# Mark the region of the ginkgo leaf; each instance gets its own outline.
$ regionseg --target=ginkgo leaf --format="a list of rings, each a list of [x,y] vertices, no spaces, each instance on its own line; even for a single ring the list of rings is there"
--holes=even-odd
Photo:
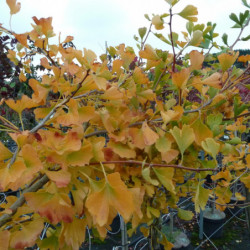
[[[162,160],[166,162],[167,163],[169,163],[173,160],[179,155],[179,151],[174,149],[171,149],[165,152],[162,152],[161,154]]]
[[[153,169],[157,177],[165,188],[172,193],[176,194],[175,193],[175,187],[172,181],[174,174],[174,168],[163,168],[165,167],[159,168],[153,167]]]
[[[32,24],[32,25],[36,30],[36,31],[40,32],[46,36],[47,37],[52,37],[54,36],[52,24],[52,17],[44,18],[36,19],[38,18],[34,16],[33,18],[32,16],[32,18],[36,24],[37,26],[36,28],[36,26]]]
[[[81,245],[85,240],[85,235],[87,223],[86,219],[80,219],[75,217],[71,223],[66,223],[64,222],[62,223],[62,227],[59,239],[60,244],[62,245],[65,243],[64,242],[74,250],[79,250],[79,249]]]
[[[192,219],[194,215],[192,211],[184,210],[180,208],[178,208],[178,217],[182,219],[182,220],[186,220],[188,221]]]
[[[142,58],[155,61],[159,60],[159,56],[157,55],[155,51],[150,45],[146,44],[144,48],[144,50],[139,52],[140,57],[142,57]]]
[[[201,144],[203,148],[207,153],[211,154],[214,159],[216,159],[216,155],[217,155],[220,149],[220,144],[216,142],[213,138],[207,138],[206,140],[201,142]]]
[[[2,143],[1,141],[0,144],[0,153],[1,151],[0,156],[0,161],[6,160],[12,157],[13,153],[12,155],[12,152],[7,149]]]
[[[2,231],[0,231],[0,250],[8,250],[9,248],[9,242],[10,236],[10,234],[11,236],[10,231],[6,230]]]
[[[198,20],[197,17],[194,16],[198,15],[198,12],[196,7],[192,5],[188,5],[179,13],[177,14],[184,18],[192,22],[196,22]]]
[[[197,145],[201,146],[201,142],[205,140],[207,138],[209,138],[213,137],[213,134],[211,130],[202,122],[200,118],[196,120],[191,126],[195,132],[195,141]]]
[[[148,78],[139,67],[136,67],[133,73],[133,78],[135,83],[140,84],[147,84],[149,83],[149,79]]]
[[[148,168],[144,168],[142,171],[142,175],[145,180],[149,183],[155,186],[158,186],[159,184],[159,183],[156,179],[152,179],[150,175],[150,167],[146,167]]]
[[[15,34],[15,38],[19,41],[18,42],[27,48],[28,48],[27,39],[27,34]]]
[[[45,173],[48,177],[48,178],[54,182],[55,182],[56,186],[59,188],[66,187],[69,183],[71,179],[71,174],[68,172],[64,170],[60,170],[58,171],[45,171]]]
[[[172,129],[170,131],[171,134],[173,135],[182,155],[183,155],[185,150],[192,144],[195,139],[195,135],[193,130],[190,126],[185,124],[182,129],[181,129],[176,126]]]
[[[222,88],[221,81],[221,74],[219,72],[215,72],[217,73],[214,73],[210,76],[202,80],[202,83],[215,88],[220,89]]]
[[[193,33],[192,37],[189,43],[189,45],[194,46],[199,46],[201,42],[203,39],[203,32],[199,30],[195,30]]]
[[[137,128],[130,128],[129,130],[129,134],[132,139],[132,143],[137,147],[141,149],[145,148],[146,144],[145,144],[142,130]]]
[[[20,2],[16,2],[16,0],[6,0],[7,3],[10,9],[10,13],[11,15],[15,14],[19,12],[21,8],[21,4]]]
[[[182,107],[178,105],[173,108],[173,110],[161,111],[161,115],[164,122],[165,123],[169,123],[170,121],[179,120],[181,117],[184,111]]]
[[[238,52],[233,55],[228,54],[224,53],[220,54],[218,57],[219,62],[221,66],[223,72],[224,72],[232,66],[236,60],[239,54],[239,52]]]
[[[172,79],[173,83],[176,87],[180,89],[184,89],[186,86],[188,79],[189,79],[190,71],[188,68],[185,68],[180,71],[181,72],[176,72],[172,73]]]
[[[118,142],[109,141],[108,146],[110,148],[117,154],[121,157],[124,158],[135,158],[136,154],[134,150],[129,147],[128,145]]]
[[[10,243],[10,247],[13,248],[17,249],[21,249],[34,246],[35,242],[39,236],[42,231],[44,227],[44,223],[42,219],[40,219],[42,218],[32,221],[27,225],[22,224],[21,229],[18,231],[16,231],[11,234]]]
[[[86,201],[86,206],[91,215],[95,218],[96,223],[100,226],[104,226],[108,221],[109,216],[112,209],[114,209],[121,214],[125,221],[128,221],[132,214],[134,210],[133,197],[122,180],[121,181],[120,174],[117,172],[107,175],[107,181],[102,189],[98,191],[90,193]]]
[[[50,221],[51,223],[56,224],[62,221],[69,223],[73,221],[74,210],[73,209],[71,205],[71,201],[69,197],[66,193],[59,193],[53,194],[49,193],[44,190],[41,190],[35,193],[25,193],[24,196],[27,202],[28,206],[32,208],[33,209],[43,217],[47,217]]]
[[[152,24],[154,25],[156,30],[160,30],[164,28],[164,24],[163,26],[164,23],[160,16],[159,15],[155,15],[152,19]]]
[[[22,150],[21,151],[24,162],[27,168],[31,168],[37,171],[41,170],[43,167],[43,165],[39,158],[37,153],[32,145],[28,144],[25,144],[22,148]]]
[[[142,126],[142,130],[144,141],[144,142],[146,145],[150,145],[154,144],[159,137],[159,135],[152,130],[147,124],[147,122],[143,122]]]
[[[0,168],[0,190],[3,191],[5,190],[7,186],[11,183],[16,182],[16,180],[20,178],[26,169],[26,167],[22,160],[16,160],[9,169],[7,166],[7,163],[5,166],[1,167]]]
[[[123,98],[123,93],[119,91],[117,87],[113,86],[112,87],[105,91],[105,92],[102,96],[101,94],[101,98],[111,100],[118,100]]]
[[[28,96],[24,95],[23,95],[21,99],[21,100],[14,101],[13,99],[9,99],[4,102],[10,107],[10,108],[14,110],[18,113],[21,114],[24,109],[29,108],[27,109],[34,107],[38,105],[31,99]]]
[[[203,188],[201,184],[199,184],[196,191],[195,200],[195,210],[198,214],[200,212],[200,208],[202,210],[204,210],[208,200],[210,192],[210,190],[208,189]]]
[[[197,70],[201,69],[205,56],[203,54],[196,50],[194,50],[189,53],[191,63],[190,70]]]
[[[171,144],[172,144],[170,140],[168,140],[165,136],[161,136],[163,137],[158,138],[155,145],[156,149],[160,152],[165,152],[170,150],[171,146]]]

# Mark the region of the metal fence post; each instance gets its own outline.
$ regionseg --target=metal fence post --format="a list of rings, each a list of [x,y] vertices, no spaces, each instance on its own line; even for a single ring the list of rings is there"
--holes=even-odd
[[[128,245],[127,234],[127,230],[126,225],[123,218],[121,217],[123,216],[120,216],[121,232],[122,248],[122,250],[128,250]]]

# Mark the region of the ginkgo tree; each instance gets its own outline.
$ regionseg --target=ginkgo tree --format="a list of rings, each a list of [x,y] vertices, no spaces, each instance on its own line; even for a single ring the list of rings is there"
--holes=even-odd
[[[108,53],[97,57],[94,52],[88,49],[78,50],[72,45],[73,37],[69,36],[55,44],[50,42],[50,38],[55,36],[52,25],[52,18],[33,18],[32,30],[21,35],[0,25],[1,32],[10,34],[18,40],[16,49],[8,51],[8,58],[15,64],[23,64],[19,77],[21,85],[30,71],[31,64],[30,55],[40,57],[40,65],[46,69],[41,77],[41,82],[30,78],[29,85],[33,91],[32,97],[24,95],[19,99],[1,99],[0,105],[6,105],[16,113],[20,121],[18,125],[0,115],[0,127],[16,144],[16,151],[10,151],[1,141],[0,146],[0,191],[19,190],[20,197],[6,196],[6,202],[1,204],[0,219],[0,249],[21,249],[35,245],[41,249],[78,249],[85,239],[86,228],[92,229],[103,239],[118,212],[126,223],[131,222],[130,234],[135,232],[137,227],[143,223],[149,226],[141,231],[152,239],[160,216],[172,209],[177,209],[180,217],[189,220],[194,214],[177,206],[181,197],[191,196],[197,213],[204,209],[209,199],[216,204],[217,209],[224,210],[232,197],[231,186],[238,181],[242,182],[250,190],[250,176],[249,172],[250,160],[246,142],[241,140],[241,133],[248,131],[247,122],[249,118],[248,104],[241,101],[238,86],[243,85],[249,88],[249,65],[245,59],[245,68],[240,69],[233,66],[239,55],[232,50],[236,42],[250,39],[241,35],[249,23],[249,11],[229,16],[240,31],[233,45],[228,45],[227,36],[223,35],[224,45],[218,45],[213,39],[219,35],[215,31],[215,24],[196,24],[198,11],[194,6],[188,5],[179,13],[174,13],[174,7],[178,0],[166,0],[166,8],[170,12],[152,16],[145,15],[150,24],[148,29],[144,27],[139,29],[139,37],[135,36],[139,50],[138,56],[132,48],[121,44],[116,47],[108,47]],[[182,38],[172,30],[173,16],[178,15],[188,21]],[[151,33],[164,42],[169,50],[155,49],[146,42]],[[35,114],[36,124],[31,130],[27,130],[23,121],[26,110]],[[15,0],[5,0],[10,8],[10,16],[19,12],[21,5]],[[156,240],[164,245],[165,249],[171,249],[172,245],[160,231]],[[204,188],[204,179],[209,173],[214,181],[213,190]],[[39,238],[46,222],[50,225],[43,240]],[[218,154],[223,154],[222,166],[218,165],[216,158]],[[209,54],[213,47],[218,49],[218,54]],[[238,200],[245,200],[244,195],[236,193]],[[199,157],[201,152],[205,153],[205,160]],[[243,0],[243,4],[249,9],[247,2]]]

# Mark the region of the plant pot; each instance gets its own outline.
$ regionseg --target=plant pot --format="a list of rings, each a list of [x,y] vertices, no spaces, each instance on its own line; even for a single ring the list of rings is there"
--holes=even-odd
[[[215,210],[213,213],[211,208],[206,208],[203,215],[203,230],[205,234],[209,237],[216,239],[217,238],[221,238],[223,234],[223,227],[221,227],[225,221],[225,213],[219,210],[215,209]]]

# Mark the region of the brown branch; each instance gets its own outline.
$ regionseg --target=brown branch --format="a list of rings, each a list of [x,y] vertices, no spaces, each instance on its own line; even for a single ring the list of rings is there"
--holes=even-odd
[[[9,214],[5,214],[0,217],[0,227],[1,227],[7,223],[7,222],[11,220],[12,216],[16,213],[18,208],[22,206],[25,202],[25,199],[23,194],[29,192],[35,192],[43,187],[49,180],[49,179],[45,174],[41,179],[28,188],[24,190],[20,197],[10,206],[10,210],[13,211]]]
[[[234,120],[238,118],[250,115],[250,112],[246,112],[248,113],[244,113],[235,117],[228,118],[224,118],[223,121]]]
[[[187,167],[180,165],[167,164],[153,163],[147,163],[140,161],[136,161],[132,160],[124,161],[120,160],[122,161],[105,161],[101,162],[103,164],[130,164],[134,165],[134,164],[142,166],[157,167],[166,167],[180,169],[197,172],[206,171],[213,171],[216,169],[210,168],[199,169]],[[99,165],[100,163],[100,162],[95,162],[93,163],[89,163],[89,165]]]

